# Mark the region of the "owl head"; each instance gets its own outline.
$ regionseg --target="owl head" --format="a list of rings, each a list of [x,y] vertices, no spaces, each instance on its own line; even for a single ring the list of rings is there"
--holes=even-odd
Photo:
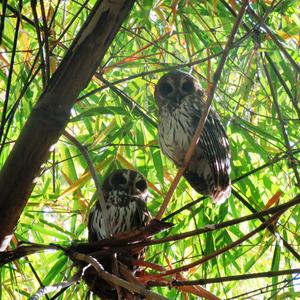
[[[197,97],[203,97],[203,91],[200,85],[195,78],[188,74],[180,71],[171,71],[160,78],[156,85],[155,89],[155,93],[154,93],[157,104],[160,109],[166,105],[169,106],[177,107],[184,101],[187,96],[193,95]]]
[[[148,195],[147,183],[144,177],[139,173],[135,171],[127,169],[119,169],[119,170],[112,172],[105,180],[103,184],[103,191],[106,192],[117,190],[120,191],[124,191],[128,195],[133,196],[137,196],[141,198],[145,201]]]

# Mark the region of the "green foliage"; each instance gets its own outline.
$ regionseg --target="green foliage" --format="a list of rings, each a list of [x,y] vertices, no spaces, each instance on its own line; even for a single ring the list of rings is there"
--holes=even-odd
[[[67,128],[88,150],[101,181],[113,169],[121,167],[137,169],[147,177],[151,195],[148,206],[154,217],[158,210],[178,169],[160,152],[157,137],[157,109],[153,96],[154,86],[160,76],[173,67],[192,73],[207,91],[241,4],[236,1],[142,1],[137,2],[91,81],[79,97],[71,112],[71,118]],[[219,81],[213,104],[226,127],[232,150],[232,189],[248,203],[248,207],[233,194],[224,205],[216,206],[209,199],[201,200],[167,220],[175,223],[173,228],[156,236],[164,237],[231,220],[251,213],[249,206],[258,211],[279,203],[270,200],[280,190],[279,204],[286,202],[299,194],[299,161],[300,157],[299,136],[300,113],[299,104],[299,75],[291,61],[299,65],[300,60],[299,51],[299,1],[260,1],[251,2],[251,9],[264,20],[283,50],[249,12],[245,14]],[[78,149],[62,136],[50,154],[17,226],[11,247],[22,241],[47,244],[52,243],[66,244],[87,238],[86,221],[96,187],[88,171],[87,164]],[[21,10],[17,1],[9,1],[5,14],[0,56],[0,75],[2,126],[0,165],[4,164],[29,115],[45,87],[42,80],[45,67],[38,52],[42,45],[45,57],[45,44],[39,45],[30,1],[24,1]],[[241,244],[183,273],[186,280],[204,279],[299,268],[299,261],[282,243],[281,238],[288,242],[296,253],[300,253],[299,224],[299,204],[283,214],[275,227],[275,236],[265,229]],[[41,282],[45,285],[54,284],[70,277],[72,264],[61,252],[39,253],[1,268],[0,299],[25,299],[39,288]],[[261,224],[259,218],[217,230],[177,241],[148,247],[146,259],[169,270],[169,262],[175,268],[191,263],[241,238]],[[48,39],[51,76],[58,66],[87,17],[95,1],[63,1],[45,1],[48,31],[41,36]],[[300,296],[296,274],[290,275],[207,284],[206,288],[221,299],[271,299],[296,299]],[[200,197],[182,178],[167,209],[165,217]],[[83,283],[66,290],[58,299],[83,299],[87,291]],[[152,289],[170,299],[184,299],[184,294],[176,289],[158,287]],[[44,28],[39,4],[37,10],[40,29]],[[102,76],[115,87],[119,93],[102,82]],[[271,285],[261,294],[256,290]],[[22,16],[18,29],[16,21]],[[188,299],[198,298],[190,293]],[[267,79],[266,72],[270,74],[271,82]]]

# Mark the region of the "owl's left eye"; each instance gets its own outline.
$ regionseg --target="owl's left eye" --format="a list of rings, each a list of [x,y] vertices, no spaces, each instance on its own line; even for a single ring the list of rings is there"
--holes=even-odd
[[[191,93],[194,92],[194,86],[193,82],[189,81],[185,81],[182,85],[182,90],[187,93]]]
[[[163,96],[167,96],[169,94],[173,91],[173,89],[172,85],[166,82],[162,84],[161,84],[159,89],[161,93]]]
[[[135,185],[137,189],[138,189],[142,192],[147,189],[147,184],[145,180],[140,180],[138,181],[137,181]]]

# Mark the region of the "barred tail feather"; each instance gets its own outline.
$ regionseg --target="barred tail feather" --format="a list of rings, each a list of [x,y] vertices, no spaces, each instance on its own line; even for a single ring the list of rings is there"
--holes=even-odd
[[[226,199],[230,196],[231,192],[231,187],[230,185],[223,189],[220,187],[219,187],[213,192],[211,196],[213,200],[214,204],[215,203],[221,204],[224,203]]]

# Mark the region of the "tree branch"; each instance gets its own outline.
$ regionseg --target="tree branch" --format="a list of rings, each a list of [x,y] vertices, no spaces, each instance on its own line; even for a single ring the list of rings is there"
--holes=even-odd
[[[48,293],[58,291],[64,288],[66,288],[75,283],[79,281],[82,275],[81,272],[77,272],[75,275],[68,280],[63,282],[59,283],[49,286],[42,287],[38,289],[38,290],[34,295],[29,298],[29,300],[36,300],[40,299],[43,295],[48,294]]]
[[[222,248],[189,264],[167,271],[161,273],[162,276],[174,274],[184,271],[186,271],[207,261],[211,260],[211,259],[216,257],[223,253],[227,252],[228,250],[232,249],[248,239],[269,226],[274,221],[278,219],[283,212],[284,211],[281,211],[275,214],[255,229],[247,234],[241,238]]]
[[[182,281],[173,281],[171,284],[173,286],[200,285],[204,285],[208,284],[225,282],[232,281],[237,281],[250,279],[257,278],[271,277],[287,275],[300,273],[300,269],[299,268],[297,269],[291,269],[275,271],[266,272],[262,272],[249,274],[245,274],[229,276],[216,278],[205,278],[196,280]],[[163,282],[148,282],[150,283],[146,285],[148,286],[163,286],[168,285],[169,287],[170,283],[166,283],[162,281]]]

